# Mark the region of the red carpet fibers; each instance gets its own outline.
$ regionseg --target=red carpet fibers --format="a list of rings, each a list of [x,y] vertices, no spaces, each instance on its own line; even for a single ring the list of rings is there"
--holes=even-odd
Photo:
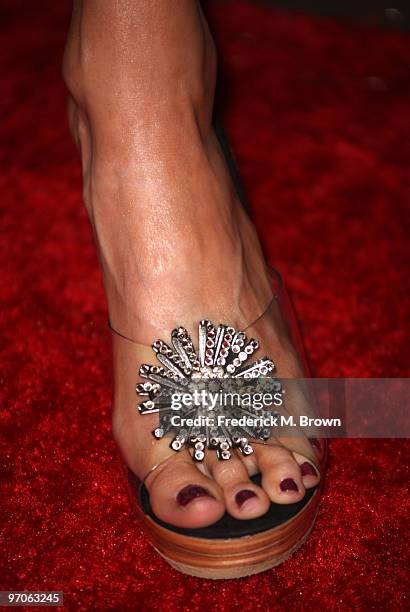
[[[250,579],[218,583],[185,577],[170,569],[152,550],[130,515],[110,433],[110,355],[103,294],[90,230],[81,201],[80,168],[65,124],[65,91],[58,74],[70,3],[16,1],[2,2],[1,28],[5,52],[2,56],[1,132],[2,260],[1,429],[2,531],[0,589],[55,589],[64,591],[67,609],[74,610],[218,610],[405,609],[408,580],[408,446],[402,441],[335,441],[331,446],[330,465],[321,513],[307,545],[281,567]],[[407,259],[410,143],[409,65],[410,45],[406,35],[367,29],[306,16],[283,13],[239,1],[212,5],[211,16],[221,53],[226,82],[225,119],[270,261],[283,272],[293,294],[315,372],[322,376],[407,376],[409,371],[409,352],[405,329],[409,308]]]

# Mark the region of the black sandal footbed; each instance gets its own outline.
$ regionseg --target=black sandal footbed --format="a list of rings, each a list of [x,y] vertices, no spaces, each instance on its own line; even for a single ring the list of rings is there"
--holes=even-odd
[[[151,507],[148,491],[144,485],[139,489],[139,481],[133,473],[128,470],[128,477],[130,486],[133,493],[139,501],[142,511],[159,525],[173,532],[187,536],[208,539],[231,539],[255,535],[280,526],[296,516],[307,504],[315,493],[318,487],[307,489],[304,498],[298,502],[291,504],[280,504],[272,503],[269,509],[263,516],[249,520],[239,520],[226,513],[220,520],[213,524],[202,528],[191,529],[178,527],[161,520],[154,513]],[[261,475],[257,474],[251,477],[252,482],[258,486],[261,486]]]

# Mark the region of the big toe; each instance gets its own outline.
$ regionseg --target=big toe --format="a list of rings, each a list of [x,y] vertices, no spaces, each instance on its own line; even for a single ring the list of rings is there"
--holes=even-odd
[[[170,524],[184,528],[198,528],[213,524],[223,516],[225,508],[222,492],[216,483],[198,470],[187,451],[183,451],[180,455],[172,456],[156,469],[146,483],[149,492],[151,508],[158,518]]]

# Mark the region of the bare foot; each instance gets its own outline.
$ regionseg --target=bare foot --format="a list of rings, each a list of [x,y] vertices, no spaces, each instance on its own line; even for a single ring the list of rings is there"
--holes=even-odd
[[[115,328],[140,343],[139,347],[117,337],[113,338],[115,383],[113,421],[114,436],[128,465],[141,478],[152,468],[172,454],[168,442],[153,440],[151,418],[141,416],[136,409],[135,383],[138,364],[152,361],[151,343],[158,338],[167,338],[174,327],[184,326],[193,333],[199,320],[208,318],[216,323],[225,322],[242,329],[264,311],[272,296],[271,282],[255,230],[239,202],[211,123],[215,77],[215,52],[208,28],[195,2],[173,4],[154,0],[140,3],[138,12],[131,6],[121,6],[121,17],[112,13],[120,9],[110,3],[100,5],[98,27],[90,20],[92,1],[76,5],[66,50],[63,73],[70,92],[69,112],[70,126],[81,153],[84,182],[84,198],[96,238],[111,322]],[[212,453],[201,468],[193,463],[187,450],[177,454],[147,480],[152,508],[158,517],[177,526],[198,527],[214,523],[227,511],[236,518],[247,519],[265,514],[271,501],[286,504],[302,499],[306,488],[317,485],[320,476],[308,458],[310,451],[301,440],[298,454],[282,446],[257,448],[252,459],[236,456],[225,463],[217,461]],[[279,363],[279,376],[287,377],[302,375],[294,352],[281,326],[277,312],[266,321],[261,350]],[[262,487],[256,486],[248,477],[257,471],[262,473]]]

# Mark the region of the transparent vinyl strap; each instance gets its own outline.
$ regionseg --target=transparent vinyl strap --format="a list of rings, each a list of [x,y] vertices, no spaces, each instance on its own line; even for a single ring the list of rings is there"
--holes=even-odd
[[[209,446],[211,428],[201,429],[198,435],[191,425],[184,425],[190,419],[195,419],[202,409],[189,406],[179,410],[186,420],[179,426],[168,431],[166,403],[171,395],[158,391],[164,372],[175,371],[166,384],[179,383],[177,374],[180,369],[186,378],[192,376],[197,361],[200,367],[196,374],[198,384],[206,387],[219,386],[220,398],[225,388],[236,389],[235,384],[245,385],[245,389],[257,385],[259,403],[256,409],[252,403],[235,411],[231,405],[230,413],[240,418],[247,417],[246,424],[262,414],[273,424],[261,439],[259,428],[261,418],[255,428],[247,426],[227,431],[228,447],[225,454],[246,454],[248,445],[252,450],[249,454],[256,456],[260,446],[279,446],[306,458],[320,470],[324,446],[316,440],[312,444],[312,429],[307,433],[300,424],[300,415],[314,415],[314,399],[310,394],[303,367],[303,360],[292,336],[292,321],[283,298],[284,289],[280,275],[272,271],[273,296],[265,310],[251,323],[241,330],[230,333],[229,321],[224,322],[225,344],[221,342],[220,322],[215,320],[210,328],[199,325],[198,337],[192,337],[192,348],[194,355],[187,349],[191,346],[183,333],[179,336],[170,330],[167,338],[153,340],[154,353],[150,347],[141,344],[109,325],[114,338],[114,352],[120,357],[114,360],[115,402],[128,402],[130,408],[139,411],[138,436],[149,436],[149,442],[141,448],[136,457],[127,460],[142,483],[156,470],[174,460],[179,452],[189,452],[199,463],[206,462],[206,454],[217,452],[220,459],[224,460],[223,448]],[[263,391],[268,388],[270,397],[278,387],[272,387],[273,381],[280,384],[281,392],[273,403],[267,406]],[[209,380],[213,369],[224,373],[221,379]],[[244,342],[236,353],[233,342],[238,337]],[[202,436],[207,435],[205,444],[191,442]],[[135,392],[136,383],[143,396],[138,397]],[[238,437],[247,441],[235,446]],[[213,366],[206,366],[206,359],[210,359]],[[217,359],[216,354],[218,341],[220,345]],[[252,363],[259,364],[252,370]],[[247,379],[247,367],[251,374]],[[178,408],[172,414],[179,415]],[[244,362],[234,367],[243,358]],[[191,379],[186,389],[191,388]],[[245,395],[242,385],[240,392]],[[170,386],[165,391],[173,391]]]

